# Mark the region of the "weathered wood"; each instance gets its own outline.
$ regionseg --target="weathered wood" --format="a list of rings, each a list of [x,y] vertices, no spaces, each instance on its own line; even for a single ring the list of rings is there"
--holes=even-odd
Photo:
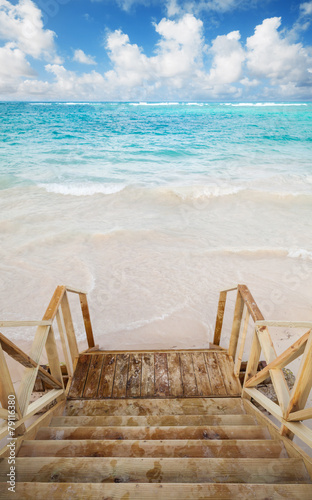
[[[44,322],[44,320],[53,321],[55,317],[62,300],[66,290],[67,289],[63,286],[57,286],[52,297],[48,306],[42,319]]]
[[[256,326],[258,327],[267,326],[275,327],[296,328],[307,328],[312,329],[312,322],[310,321],[287,321],[281,320],[283,321],[275,320],[261,320],[256,322]]]
[[[36,440],[24,441],[19,453],[19,457],[74,457],[111,457],[180,458],[249,458],[287,458],[288,455],[282,442],[275,440],[209,440],[210,441],[179,439],[168,442],[157,440],[142,441],[132,440],[123,441],[117,440],[42,440]]]
[[[231,396],[236,395],[241,395],[242,390],[239,378],[234,375],[234,367],[233,360],[225,353],[221,353],[216,356],[221,373],[227,393],[227,394]]]
[[[0,327],[23,327],[42,326],[48,326],[52,324],[51,320],[47,320],[49,321],[0,321]]]
[[[286,350],[279,356],[259,372],[246,382],[245,387],[254,387],[264,381],[269,375],[270,370],[273,369],[278,368],[282,369],[294,360],[301,355],[305,348],[306,343],[309,337],[309,331],[300,338],[300,339],[295,342]]]
[[[126,394],[127,397],[139,397],[141,394],[141,383],[142,361],[142,356],[139,352],[138,354],[130,354],[129,361],[129,365],[127,385]]]
[[[117,398],[126,398],[126,387],[128,375],[129,358],[129,354],[121,354],[116,356],[116,365],[114,381],[113,386],[112,397]]]
[[[37,368],[37,363],[26,354],[12,342],[8,339],[2,334],[0,332],[0,344],[2,347],[3,351],[7,353],[11,357],[25,367],[30,368]],[[38,377],[45,383],[49,385],[54,388],[60,388],[61,384],[56,379],[40,366],[39,365],[38,372]]]
[[[164,397],[169,396],[169,382],[168,373],[167,354],[163,353],[154,353],[155,373],[155,395]]]
[[[227,426],[174,426],[150,427],[131,426],[103,427],[68,427],[64,428],[60,427],[42,427],[37,434],[36,439],[40,440],[55,439],[59,440],[76,439],[88,439],[92,440],[101,439],[115,439],[126,440],[131,439],[144,440],[201,439],[205,440],[216,439],[226,440],[227,439],[270,439],[270,435],[266,427],[257,425],[245,426],[238,425],[234,426],[229,425]]]
[[[169,388],[170,396],[177,397],[183,397],[183,390],[181,370],[180,361],[180,357],[179,353],[168,353],[167,356],[168,367],[169,381]]]
[[[82,293],[79,293],[79,296],[84,324],[89,348],[93,348],[95,345],[92,328],[90,316],[86,294]]]
[[[16,496],[25,500],[32,500],[36,498],[48,498],[52,500],[62,500],[69,498],[73,500],[96,500],[100,498],[136,500],[140,499],[147,500],[158,500],[162,499],[171,500],[209,499],[214,500],[231,500],[235,499],[250,500],[279,500],[284,497],[293,500],[311,500],[311,486],[307,484],[225,484],[218,483],[190,484],[140,484],[122,483],[118,484],[100,483],[45,483],[33,482],[29,483],[23,482],[16,485]],[[11,500],[13,495],[7,491],[7,485],[0,485],[1,498]]]
[[[101,374],[103,359],[104,361],[104,356],[100,355],[95,355],[91,357],[91,361],[89,367],[88,374],[83,392],[83,397],[90,398],[94,398],[97,396],[99,383]]]
[[[141,483],[151,482],[176,483],[220,482],[227,483],[268,483],[273,484],[310,483],[310,479],[301,459],[273,459],[225,458],[178,458],[174,460],[166,458],[156,460],[152,458],[117,458],[113,460],[101,457],[75,458],[32,457],[32,460],[17,457],[16,462],[16,473],[17,481],[64,482],[122,482],[126,481]],[[0,480],[6,481],[8,464],[1,458]]]
[[[238,292],[240,293],[243,300],[247,307],[254,322],[264,320],[264,318],[251,293],[246,285],[238,285]]]
[[[204,353],[195,353],[192,355],[193,359],[194,371],[196,382],[199,397],[200,396],[210,396],[212,393],[211,385],[207,371]]]
[[[226,304],[227,291],[221,291],[220,293],[217,312],[215,328],[214,337],[213,343],[216,345],[219,345],[221,336],[223,322],[225,306]]]
[[[79,352],[73,324],[70,308],[68,300],[67,292],[65,292],[61,301],[61,307],[63,315],[64,322],[67,339],[73,365],[74,365],[75,358],[79,355]]]
[[[53,417],[49,426],[63,427],[104,426],[170,426],[200,426],[207,425],[211,426],[230,425],[256,425],[256,421],[253,416],[244,414],[228,415],[156,415],[124,416],[63,416]]]
[[[205,357],[207,369],[212,390],[212,394],[222,396],[226,396],[227,392],[224,383],[222,379],[221,372],[217,360],[217,356],[213,353],[205,353]]]
[[[237,347],[240,330],[242,317],[243,314],[244,302],[240,293],[239,289],[238,289],[235,307],[233,320],[230,340],[229,345],[229,349],[228,351],[229,355],[235,358]]]
[[[83,415],[98,416],[112,415],[116,416],[121,415],[131,415],[135,416],[144,415],[207,415],[241,414],[245,413],[242,402],[240,398],[226,398],[190,398],[168,399],[162,400],[160,404],[159,399],[144,399],[136,400],[132,399],[122,400],[89,400],[79,401],[75,400],[67,402],[64,415]]]
[[[142,353],[142,369],[141,392],[141,397],[153,397],[155,392],[154,377],[154,353]]]
[[[11,377],[8,368],[4,354],[3,350],[0,343],[0,398],[2,409],[7,411],[10,403],[10,397],[14,397],[15,408],[15,412],[18,418],[22,418],[22,413],[20,407],[19,402],[17,398]],[[0,440],[8,434],[8,427],[6,422],[4,429],[0,429],[1,431],[0,436]],[[20,427],[20,432],[24,432],[26,429],[24,425]]]
[[[183,390],[185,396],[194,396],[198,395],[198,391],[195,376],[193,362],[192,354],[188,353],[181,353],[180,355],[181,367]]]
[[[78,361],[74,374],[69,392],[69,398],[81,398],[82,396],[86,381],[88,374],[89,367],[91,362],[91,357],[84,355],[80,355]]]
[[[112,354],[105,354],[103,362],[101,375],[99,383],[98,394],[98,398],[107,398],[111,397],[112,393],[116,363],[116,356]]]

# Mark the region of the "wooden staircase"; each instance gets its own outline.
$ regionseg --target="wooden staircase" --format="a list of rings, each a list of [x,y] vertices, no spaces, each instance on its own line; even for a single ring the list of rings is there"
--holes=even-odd
[[[312,448],[312,430],[303,423],[312,417],[312,409],[306,406],[312,386],[312,322],[265,321],[246,285],[239,285],[233,289],[220,291],[213,345],[201,350],[104,351],[95,346],[86,296],[84,292],[63,286],[58,286],[41,321],[0,321],[0,327],[37,327],[30,355],[25,353],[0,332],[0,437],[3,447],[0,451],[0,500],[115,499],[171,499],[312,500],[312,458],[291,441],[294,435]],[[268,330],[270,326],[281,328],[310,328],[307,332],[278,356]],[[89,349],[79,352],[68,297],[69,293],[78,296]],[[220,343],[227,293],[236,290],[237,295],[228,350],[220,347]],[[7,363],[8,356],[26,368],[17,393]],[[288,388],[282,369],[302,355],[293,390]],[[249,323],[252,319],[254,332],[242,385],[239,380]],[[269,376],[278,399],[275,403],[256,388]],[[68,376],[68,384],[64,382],[54,331],[57,327]],[[38,377],[49,389],[32,403],[31,395]],[[41,353],[45,347],[49,367],[40,365]],[[280,426],[275,425],[254,403],[266,410]],[[266,360],[259,370],[261,352]]]
[[[238,398],[184,398],[177,399],[68,400],[62,415],[52,417],[50,425],[39,429],[35,439],[23,441],[16,461],[18,498],[89,499],[140,498],[183,499],[191,498],[256,499],[286,498],[302,500],[312,498],[311,480],[302,459],[289,456],[281,439],[272,438],[269,428],[258,421],[256,415],[248,414],[242,400]],[[11,498],[10,494],[0,489],[3,498]]]

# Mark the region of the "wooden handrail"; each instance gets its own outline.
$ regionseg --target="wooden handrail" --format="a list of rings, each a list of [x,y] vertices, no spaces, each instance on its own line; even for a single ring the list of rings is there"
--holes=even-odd
[[[238,378],[243,357],[250,317],[254,323],[254,336],[249,354],[243,387],[242,398],[254,399],[281,422],[280,433],[292,438],[294,434],[305,439],[308,444],[312,443],[312,431],[299,421],[312,418],[312,408],[304,408],[312,386],[312,322],[302,321],[265,320],[251,293],[246,285],[239,284],[237,287],[220,291],[214,335],[214,345],[220,345],[221,336],[228,292],[237,290],[235,306],[228,352],[234,359],[234,373]],[[270,327],[301,328],[310,328],[307,332],[280,355],[277,355],[268,329]],[[303,355],[293,389],[290,393],[283,371],[283,368],[300,356]],[[256,387],[270,376],[279,404],[274,403],[259,391]],[[261,353],[263,353],[267,366],[257,373]]]
[[[15,427],[17,435],[23,435],[26,431],[25,422],[41,409],[54,400],[59,401],[65,398],[65,391],[58,352],[54,336],[53,322],[56,320],[68,373],[70,377],[73,373],[70,363],[74,364],[79,352],[68,297],[68,293],[78,294],[89,349],[95,346],[86,293],[71,287],[57,286],[41,321],[1,321],[0,325],[4,328],[11,327],[37,327],[29,356],[1,333],[0,334],[0,419],[9,419],[8,400],[12,395],[16,405],[16,418]],[[19,388],[18,395],[16,395],[8,367],[4,356],[4,352],[26,368]],[[51,390],[33,403],[29,402],[37,376],[44,381]],[[46,351],[50,373],[40,365],[40,360],[44,347]],[[0,429],[0,440],[8,434],[8,425],[3,425]]]

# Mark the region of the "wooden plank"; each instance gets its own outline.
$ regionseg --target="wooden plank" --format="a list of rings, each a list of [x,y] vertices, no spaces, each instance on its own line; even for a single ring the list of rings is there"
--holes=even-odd
[[[24,366],[30,368],[37,368],[37,363],[26,354],[12,342],[8,339],[2,334],[0,332],[0,344],[2,347],[3,351],[7,353],[11,357]],[[56,379],[40,366],[39,365],[38,372],[38,377],[44,382],[54,388],[61,388],[61,384]]]
[[[272,459],[228,458],[177,458],[173,460],[169,458],[158,459],[150,458],[118,458],[114,459],[98,457],[78,458],[32,457],[32,460],[16,457],[16,475],[17,481],[42,482],[56,481],[61,482],[95,482],[99,483],[108,482],[131,482],[144,483],[148,482],[179,483],[219,482],[228,483],[265,483],[274,484],[311,483],[302,460],[287,458]],[[6,459],[1,459],[0,480],[5,482],[7,478],[8,465]]]
[[[17,397],[19,402],[20,409],[23,416],[26,414],[31,394],[36,380],[39,367],[40,358],[49,332],[50,328],[49,326],[38,326],[31,349],[30,356],[36,364],[36,367],[29,368],[25,368],[22,380],[19,388]]]
[[[134,458],[138,457],[153,458],[219,458],[287,458],[288,455],[282,442],[275,440],[208,440],[210,441],[180,439],[167,442],[160,440],[139,441],[133,440],[122,441],[118,440],[36,440],[24,441],[19,453],[18,457],[74,457],[125,457]]]
[[[150,427],[131,426],[89,427],[42,427],[37,434],[36,439],[42,440],[52,439],[50,440],[85,439],[96,440],[101,439],[126,440],[130,439],[145,440],[199,439],[207,440],[216,439],[224,440],[229,439],[270,439],[270,435],[266,427],[257,425],[246,425],[242,426],[238,425],[234,426],[229,425],[227,426],[174,426]]]
[[[42,326],[48,326],[52,324],[51,320],[47,320],[49,321],[0,321],[0,327],[23,327]]]
[[[81,398],[82,396],[86,381],[88,374],[89,367],[91,362],[91,357],[84,355],[79,355],[78,362],[74,374],[70,388],[68,397],[73,398]]]
[[[180,362],[180,357],[179,353],[168,353],[167,356],[168,367],[169,383],[169,390],[170,396],[177,397],[183,397],[183,391],[182,378]]]
[[[3,350],[0,343],[0,399],[2,409],[7,411],[12,397],[14,402],[15,408],[15,413],[19,419],[22,418],[22,413],[20,407],[19,402],[17,398],[9,370],[6,361]],[[0,440],[4,437],[8,435],[8,424],[6,421],[4,429],[0,429],[1,431],[0,436]],[[23,424],[20,428],[20,432],[24,432],[26,429]]]
[[[255,329],[252,343],[248,361],[245,374],[244,380],[243,387],[245,387],[248,380],[254,376],[257,372],[259,362],[261,353],[261,346],[258,337],[256,329]],[[250,395],[249,397],[246,392],[243,392],[243,396],[249,399],[250,399]]]
[[[212,395],[226,396],[227,392],[224,384],[219,366],[217,360],[216,353],[205,353],[205,358],[207,370],[209,377],[210,383],[211,385]]]
[[[290,398],[290,394],[288,386],[281,368],[274,368],[276,369],[270,370],[270,374],[273,386],[280,406],[283,413],[285,413],[287,409],[289,402]],[[268,330],[266,327],[261,327],[257,329],[258,336],[265,359],[268,364],[275,360],[278,357]]]
[[[223,353],[218,353],[220,354],[215,354],[216,359],[217,359],[226,390],[228,395],[234,396],[241,395],[242,390],[240,382],[238,377],[235,377],[234,372],[234,365],[232,360],[227,354]]]
[[[69,498],[77,500],[83,499],[88,500],[98,500],[99,498],[136,500],[140,499],[151,500],[159,499],[174,500],[206,499],[217,500],[231,500],[235,499],[250,500],[279,500],[283,498],[294,500],[311,500],[311,486],[307,484],[226,484],[219,483],[191,484],[155,484],[121,483],[117,484],[103,483],[46,483],[34,482],[28,483],[16,483],[16,497],[28,500],[36,498],[47,498],[55,500],[62,500]],[[7,491],[7,485],[0,485],[1,498],[11,500],[12,494]]]
[[[114,381],[113,385],[112,398],[126,398],[127,382],[128,374],[129,358],[129,354],[121,354],[116,356],[116,365]]]
[[[251,293],[246,285],[238,285],[238,290],[249,311],[252,318],[254,322],[264,320],[264,318]]]
[[[102,426],[170,426],[200,426],[207,425],[212,426],[219,425],[257,425],[256,419],[251,415],[241,414],[243,415],[237,415],[151,415],[129,416],[72,416],[68,417],[64,416],[53,417],[49,426],[63,427]]]
[[[89,348],[93,348],[95,345],[92,328],[90,316],[86,294],[82,293],[79,293],[79,296],[84,324]]]
[[[87,378],[83,392],[83,398],[94,398],[97,396],[102,367],[102,364],[104,359],[104,355],[95,355],[91,357],[91,360]]]
[[[63,410],[65,405],[65,401],[63,400],[59,402],[45,413],[37,418],[26,430],[24,434],[16,438],[16,456],[24,439],[30,440],[34,438],[37,432],[40,427],[45,425],[49,425],[51,419],[53,415],[59,415]],[[9,451],[6,444],[0,452],[0,457],[8,457]]]
[[[168,371],[167,358],[167,354],[163,353],[154,353],[155,373],[155,395],[160,397],[164,397],[169,396],[169,384]]]
[[[241,398],[225,398],[190,398],[168,399],[162,400],[160,404],[159,399],[144,399],[136,400],[132,399],[122,400],[98,400],[68,401],[66,405],[65,415],[69,416],[74,415],[98,416],[112,415],[116,416],[131,415],[135,416],[144,415],[207,415],[241,414],[245,412]]]
[[[307,328],[311,329],[312,327],[312,322],[310,321],[296,321],[298,322],[292,321],[287,321],[281,320],[283,321],[275,320],[262,320],[256,322],[256,326],[259,327],[264,326],[292,328]]]
[[[79,356],[79,353],[77,341],[75,334],[71,313],[68,300],[67,292],[65,292],[62,299],[61,303],[61,307],[63,315],[64,322],[67,339],[73,365],[76,357]]]
[[[213,342],[215,345],[219,345],[221,336],[223,321],[226,302],[227,292],[225,291],[221,291],[220,293],[217,312],[215,328],[214,334],[214,338]]]
[[[180,355],[181,367],[183,390],[185,396],[194,396],[198,395],[198,391],[195,376],[193,362],[192,354],[188,353],[181,353]]]
[[[62,349],[64,357],[68,375],[71,376],[73,375],[73,366],[68,354],[68,348],[64,331],[63,319],[62,318],[59,309],[56,314],[56,318],[60,337],[62,346]]]
[[[141,397],[153,397],[155,392],[154,373],[154,354],[150,353],[142,353],[142,369],[141,392]]]
[[[287,418],[287,421],[301,421],[305,420],[310,419],[312,418],[312,407],[290,413]]]
[[[16,423],[15,427],[18,428],[21,424],[25,422],[31,417],[37,413],[49,404],[62,396],[64,397],[64,390],[60,389],[56,390],[57,389],[53,389],[46,393],[32,403],[28,405],[27,413]]]
[[[212,390],[209,378],[207,371],[205,360],[204,353],[195,353],[192,355],[193,359],[194,372],[199,396],[209,396],[212,394]]]
[[[244,302],[240,293],[239,289],[238,289],[235,307],[233,320],[230,340],[229,345],[229,349],[228,351],[229,355],[235,358],[237,347],[240,330],[242,317],[243,314]]]
[[[101,376],[100,378],[97,398],[111,398],[112,393],[116,363],[116,356],[112,354],[106,354],[103,361],[102,368]]]
[[[309,331],[304,334],[300,339],[295,342],[287,349],[280,355],[259,372],[246,382],[246,387],[254,387],[264,381],[269,375],[269,371],[272,369],[278,368],[282,369],[302,354],[305,348],[307,341],[309,337]]]
[[[129,359],[129,365],[127,385],[126,396],[129,397],[140,397],[141,393],[141,383],[142,361],[142,355],[138,353],[139,354],[130,354]]]
[[[249,322],[250,317],[250,313],[246,305],[246,303],[244,307],[245,311],[245,316],[243,329],[241,337],[239,351],[237,357],[235,361],[234,372],[237,377],[239,377],[240,370],[242,361],[247,333]]]
[[[300,448],[300,447],[287,437],[280,434],[280,430],[264,413],[248,400],[244,399],[243,398],[242,402],[246,412],[250,415],[254,416],[260,424],[267,426],[273,439],[278,439],[282,441],[290,458],[299,458],[303,460],[312,480],[312,457],[307,455],[307,453]]]
[[[60,383],[62,388],[64,389],[64,386],[62,373],[58,354],[57,347],[54,334],[53,327],[51,326],[48,334],[45,346],[48,360],[49,368],[52,376]]]
[[[287,408],[284,414],[286,419],[292,411],[296,411],[303,410],[307,401],[309,395],[312,387],[312,336],[311,331],[300,364],[297,376],[296,377],[295,383],[291,393],[291,397]]]
[[[42,319],[43,321],[45,320],[49,320],[53,321],[55,317],[62,300],[66,290],[65,286],[57,286],[55,290],[48,306]]]

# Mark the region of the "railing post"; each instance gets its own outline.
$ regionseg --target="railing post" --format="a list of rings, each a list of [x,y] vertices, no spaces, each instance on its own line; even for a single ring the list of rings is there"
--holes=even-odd
[[[61,308],[62,310],[67,337],[69,349],[71,356],[73,365],[74,367],[75,360],[79,355],[78,345],[77,343],[71,314],[68,299],[67,292],[65,292],[62,299],[61,304]]]
[[[243,386],[243,396],[250,400],[251,398],[250,396],[246,396],[246,392],[244,396],[244,389],[245,385],[249,378],[253,377],[257,372],[257,370],[260,358],[261,352],[261,347],[256,328],[255,329],[251,349],[247,365],[245,375]]]
[[[59,357],[58,355],[57,346],[55,340],[54,331],[51,325],[48,335],[45,347],[46,347],[46,351],[50,370],[52,376],[61,383],[63,390],[64,386],[63,380]]]
[[[86,294],[82,293],[79,293],[79,296],[81,307],[84,323],[87,339],[89,348],[93,348],[95,346],[92,328],[90,316],[87,299]]]
[[[227,291],[221,291],[220,293],[217,312],[215,328],[213,344],[218,345],[220,344],[220,341],[222,329],[224,314],[225,307],[226,303]]]
[[[241,295],[238,289],[234,313],[234,315],[231,334],[228,353],[234,360],[236,353],[237,347],[240,330],[243,312],[244,305],[244,301]]]

